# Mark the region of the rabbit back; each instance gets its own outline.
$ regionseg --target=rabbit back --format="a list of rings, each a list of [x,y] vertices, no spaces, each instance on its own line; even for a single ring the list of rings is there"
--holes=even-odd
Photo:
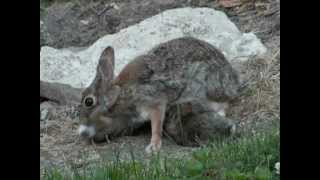
[[[189,37],[185,37],[176,39],[160,44],[144,55],[138,57],[129,64],[119,75],[114,83],[123,85],[124,89],[132,93],[127,92],[123,95],[133,94],[129,99],[136,102],[143,101],[152,101],[153,99],[165,97],[169,103],[173,104],[197,100],[201,101],[207,99],[218,102],[227,101],[237,95],[237,90],[239,86],[238,73],[234,70],[221,52],[213,46],[203,41]]]

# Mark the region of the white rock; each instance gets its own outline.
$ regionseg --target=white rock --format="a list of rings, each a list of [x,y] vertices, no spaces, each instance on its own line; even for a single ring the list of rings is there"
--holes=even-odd
[[[241,33],[237,28],[227,17],[223,12],[208,8],[192,8],[191,7],[168,10],[147,19],[139,23],[122,30],[115,34],[105,36],[98,40],[92,45],[85,50],[75,51],[68,49],[62,49],[60,50],[49,47],[42,47],[40,54],[40,80],[48,82],[54,82],[68,84],[76,88],[83,88],[88,86],[94,78],[97,63],[102,51],[108,46],[112,46],[115,50],[115,76],[131,60],[140,55],[145,53],[158,44],[177,38],[185,36],[191,36],[206,41],[220,49],[230,61],[242,61],[247,60],[249,56],[261,55],[266,52],[266,48],[254,34],[250,33]]]

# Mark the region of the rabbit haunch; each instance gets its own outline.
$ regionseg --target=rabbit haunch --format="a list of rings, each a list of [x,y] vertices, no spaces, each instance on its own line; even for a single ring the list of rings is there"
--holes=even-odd
[[[150,144],[147,148],[147,151],[159,150],[161,146],[162,127],[165,116],[166,107],[187,102],[198,102],[205,103],[214,111],[224,116],[224,107],[227,102],[237,96],[239,85],[240,85],[237,72],[230,65],[221,52],[211,45],[203,41],[189,37],[185,37],[172,40],[161,44],[154,48],[145,55],[139,56],[132,61],[121,71],[117,77],[114,77],[114,53],[113,48],[109,47],[104,50],[100,58],[95,79],[89,87],[83,91],[80,109],[80,117],[82,126],[95,127],[96,136],[110,135],[118,133],[129,126],[133,128],[135,123],[151,120],[151,125],[152,135]]]

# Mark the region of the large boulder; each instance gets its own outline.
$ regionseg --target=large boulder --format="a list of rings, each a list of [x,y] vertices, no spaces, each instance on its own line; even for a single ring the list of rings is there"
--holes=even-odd
[[[230,62],[245,61],[250,57],[264,54],[266,49],[259,39],[252,33],[241,33],[238,29],[227,17],[223,12],[208,8],[191,8],[183,8],[168,10],[147,19],[139,23],[122,30],[115,34],[107,35],[101,38],[88,48],[84,49],[57,49],[49,47],[42,47],[40,54],[40,80],[46,82],[67,84],[75,88],[85,88],[90,84],[94,77],[98,60],[102,51],[108,46],[114,47],[115,51],[115,76],[130,61],[140,55],[145,53],[158,44],[173,39],[185,36],[191,36],[206,41],[220,49]]]

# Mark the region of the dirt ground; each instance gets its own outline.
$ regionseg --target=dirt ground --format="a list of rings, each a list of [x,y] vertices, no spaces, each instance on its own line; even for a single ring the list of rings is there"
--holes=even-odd
[[[263,42],[268,49],[268,53],[266,57],[258,59],[253,59],[241,65],[242,74],[244,78],[250,79],[247,89],[243,95],[232,103],[231,109],[227,112],[227,116],[237,120],[240,127],[252,133],[259,131],[269,124],[276,120],[280,120],[280,14],[280,6],[278,1],[274,0],[241,0],[242,4],[239,6],[231,8],[226,8],[219,6],[217,1],[183,1],[173,1],[167,0],[162,2],[161,8],[154,8],[151,12],[144,14],[139,13],[129,20],[125,22],[122,18],[131,14],[128,12],[122,17],[118,16],[118,23],[109,24],[109,30],[104,31],[104,33],[112,33],[152,15],[157,12],[176,7],[191,6],[213,7],[224,11],[239,28],[243,32],[253,31]],[[40,166],[42,170],[49,167],[70,168],[83,168],[91,164],[114,159],[120,151],[120,159],[125,160],[131,159],[133,154],[136,159],[146,160],[150,158],[144,152],[145,146],[149,143],[150,135],[144,134],[136,136],[124,137],[115,139],[108,144],[88,145],[86,142],[80,141],[77,134],[78,120],[77,113],[74,106],[70,105],[66,106],[59,106],[51,102],[44,102],[40,103]],[[186,156],[198,148],[185,147],[179,146],[169,139],[164,138],[161,153],[165,154],[169,157],[179,157]],[[119,4],[126,10],[131,9],[133,13],[137,10],[129,7],[136,2],[136,7],[140,7],[149,2],[145,0],[141,1],[125,1],[117,2],[116,0],[112,3]],[[93,37],[93,39],[79,40],[83,46],[88,46],[97,37]],[[64,46],[74,46],[78,41],[65,41]],[[62,44],[55,44],[52,42],[58,42],[59,38],[50,42],[56,47],[62,47]]]

